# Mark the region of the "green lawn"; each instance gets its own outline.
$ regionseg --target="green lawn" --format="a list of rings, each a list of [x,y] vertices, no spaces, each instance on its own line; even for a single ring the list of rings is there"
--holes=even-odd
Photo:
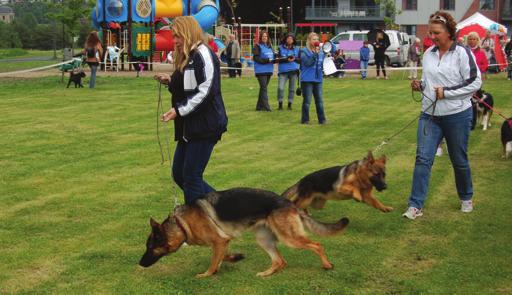
[[[4,72],[8,72],[29,69],[46,66],[58,63],[62,61],[62,50],[57,50],[57,59],[53,59],[54,54],[53,50],[48,51],[38,50],[10,49],[0,49],[0,73]],[[29,60],[35,58],[39,58],[48,59],[50,60]],[[28,59],[21,61],[15,62],[11,62],[13,59],[17,60],[24,59]]]
[[[470,144],[470,155],[475,187],[475,211],[470,214],[460,214],[450,162],[446,154],[436,159],[424,216],[414,222],[400,217],[406,207],[415,155],[415,124],[381,150],[388,158],[387,170],[388,190],[376,194],[383,203],[394,207],[395,211],[385,214],[355,201],[329,202],[323,211],[312,211],[315,218],[331,222],[345,215],[352,221],[343,235],[327,238],[312,237],[322,242],[335,269],[325,272],[315,254],[279,246],[289,266],[268,279],[254,276],[270,265],[270,259],[256,244],[249,233],[232,243],[231,250],[246,253],[246,259],[236,264],[224,264],[213,278],[195,279],[195,274],[206,270],[210,260],[210,249],[188,246],[145,270],[136,265],[144,251],[151,215],[161,222],[173,208],[174,185],[169,181],[169,164],[161,165],[156,133],[157,84],[148,78],[98,78],[96,90],[65,88],[58,77],[0,81],[0,293],[121,294],[506,294],[512,294],[512,241],[511,188],[512,160],[501,160],[500,126],[503,120],[495,114],[490,131],[473,131]],[[311,110],[312,125],[300,125],[300,97],[291,111],[254,112],[258,86],[255,78],[223,79],[223,94],[229,118],[229,130],[215,149],[205,175],[208,182],[218,190],[241,186],[263,188],[280,193],[306,174],[318,169],[359,159],[418,114],[419,104],[412,101],[407,80],[327,80],[324,87],[324,101],[328,123],[325,127],[316,124],[314,106]],[[496,107],[508,115],[512,114],[512,83],[499,76],[485,82],[485,89],[493,93]],[[271,105],[275,108],[276,78],[271,81]]]

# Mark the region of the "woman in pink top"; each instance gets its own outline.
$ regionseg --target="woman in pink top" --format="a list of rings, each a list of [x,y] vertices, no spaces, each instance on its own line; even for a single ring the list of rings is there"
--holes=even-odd
[[[480,39],[479,35],[475,32],[468,33],[467,44],[471,49],[475,57],[476,62],[478,67],[483,75],[487,78],[487,74],[488,62],[485,52],[480,48]]]

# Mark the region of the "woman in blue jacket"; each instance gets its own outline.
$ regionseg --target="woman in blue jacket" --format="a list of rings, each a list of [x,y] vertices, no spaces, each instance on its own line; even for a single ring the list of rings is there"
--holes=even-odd
[[[313,32],[308,35],[306,47],[301,50],[300,59],[301,57],[301,85],[303,97],[301,124],[309,124],[309,109],[312,95],[314,96],[318,121],[321,125],[326,123],[326,119],[323,106],[323,95],[322,91],[323,77],[323,66],[324,54],[320,48],[319,43],[319,38],[317,34]]]
[[[215,145],[227,128],[227,117],[221,93],[220,74],[220,65],[217,56],[203,41],[203,32],[197,21],[192,16],[184,16],[175,18],[172,25],[175,48],[173,56],[176,68],[172,76],[165,74],[158,74],[154,77],[161,82],[169,85],[169,90],[172,95],[172,108],[161,117],[163,122],[174,120],[175,139],[177,143],[173,161],[172,170],[173,177],[178,186],[183,190],[186,204],[191,204],[205,194],[215,190],[203,180],[203,175]]]
[[[259,42],[254,46],[253,51],[254,66],[255,74],[258,80],[259,86],[260,87],[258,99],[256,107],[256,111],[271,111],[268,100],[268,92],[267,90],[270,79],[273,73],[274,54],[268,34],[266,31],[261,31],[259,38]]]
[[[283,40],[278,50],[278,96],[278,109],[283,110],[283,101],[286,82],[289,81],[288,92],[288,110],[291,110],[295,91],[295,84],[298,78],[300,61],[299,58],[299,52],[300,48],[296,46],[296,41],[293,34],[288,34]]]

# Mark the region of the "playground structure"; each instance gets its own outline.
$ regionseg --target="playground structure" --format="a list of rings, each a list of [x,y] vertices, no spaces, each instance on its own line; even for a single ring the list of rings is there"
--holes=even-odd
[[[138,63],[150,63],[146,68],[152,69],[152,61],[157,60],[163,61],[167,55],[174,47],[172,33],[169,27],[172,18],[184,15],[191,15],[196,19],[205,32],[211,29],[217,19],[220,9],[219,0],[98,0],[91,14],[93,26],[101,32],[104,48],[117,47],[115,51],[105,50],[104,62],[111,65],[109,54],[117,54],[114,59],[116,63],[116,69],[124,70],[125,60]],[[133,63],[129,63],[129,70]]]

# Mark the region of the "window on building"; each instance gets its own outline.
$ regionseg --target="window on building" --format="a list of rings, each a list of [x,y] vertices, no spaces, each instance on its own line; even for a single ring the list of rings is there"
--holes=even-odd
[[[405,32],[409,35],[415,36],[416,34],[416,25],[404,25],[403,28]]]
[[[417,0],[403,0],[402,3],[402,9],[405,10],[417,10]]]
[[[494,4],[494,0],[480,0],[480,10],[493,10],[495,9]]]
[[[441,0],[440,7],[441,10],[455,10],[455,0]]]

